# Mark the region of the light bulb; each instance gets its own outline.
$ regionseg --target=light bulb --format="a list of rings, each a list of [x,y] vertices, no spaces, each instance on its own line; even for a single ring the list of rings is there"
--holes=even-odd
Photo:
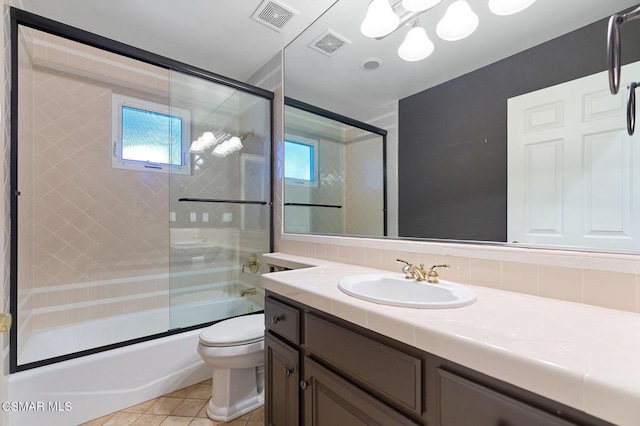
[[[444,40],[450,41],[454,41],[462,39],[472,34],[477,29],[479,22],[479,18],[471,9],[466,0],[457,0],[449,6],[444,16],[437,25],[436,30],[438,36]]]
[[[408,11],[424,11],[433,7],[442,2],[444,0],[402,0],[402,7]]]
[[[205,131],[201,137],[203,139],[201,139],[205,149],[209,148],[215,144],[217,142],[215,137],[213,133],[208,131],[206,133]]]
[[[417,21],[408,32],[403,42],[398,49],[398,54],[403,60],[410,61],[418,61],[427,58],[434,50],[434,44],[428,37],[424,29]]]
[[[369,5],[367,13],[364,20],[361,25],[361,33],[370,38],[382,37],[390,33],[396,29],[399,23],[399,16],[393,12],[392,8],[387,0],[372,0]]]
[[[489,0],[488,6],[489,6],[490,11],[497,15],[509,15],[517,13],[527,8],[533,4],[536,0]]]

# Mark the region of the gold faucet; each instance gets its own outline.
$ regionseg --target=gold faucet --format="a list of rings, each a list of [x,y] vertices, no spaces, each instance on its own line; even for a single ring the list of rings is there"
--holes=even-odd
[[[439,283],[439,275],[437,271],[436,272],[436,268],[448,268],[451,266],[446,264],[442,264],[440,265],[433,265],[430,269],[426,275],[427,276],[426,278],[428,283],[432,283],[434,284]]]
[[[247,295],[256,295],[257,293],[257,289],[254,287],[251,288],[242,290],[240,296],[243,297]]]
[[[414,279],[419,282],[427,280],[427,272],[424,268],[424,263],[417,267],[406,261],[398,258],[397,261],[405,264],[406,265],[402,268],[402,272],[405,273],[405,278],[410,279]]]

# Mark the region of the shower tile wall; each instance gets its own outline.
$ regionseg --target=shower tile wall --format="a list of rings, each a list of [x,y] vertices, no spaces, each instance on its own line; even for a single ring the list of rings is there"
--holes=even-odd
[[[33,96],[33,164],[29,168],[28,157],[20,157],[20,168],[31,173],[34,185],[32,194],[23,192],[20,199],[20,211],[25,200],[33,198],[33,289],[31,293],[33,311],[22,309],[22,313],[31,317],[33,328],[38,329],[101,318],[133,311],[156,308],[168,304],[168,278],[126,281],[132,277],[168,274],[169,268],[167,224],[169,175],[111,169],[111,110],[113,93],[122,93],[166,104],[168,75],[166,71],[50,35],[39,33],[34,41]],[[134,303],[121,303],[122,298],[142,293],[158,294],[148,298],[133,298]],[[25,142],[20,133],[20,147]],[[26,239],[20,234],[20,245]],[[21,278],[19,288],[26,283]]]
[[[24,103],[20,105],[18,128],[19,133],[23,135],[25,143],[19,146],[18,155],[28,159],[33,158],[33,72],[33,64],[32,59],[33,45],[32,30],[24,27],[19,34],[19,42],[22,48],[19,53],[18,61],[20,84],[24,89]],[[24,281],[26,285],[18,290],[18,307],[27,311],[33,309],[33,301],[29,296],[33,287],[33,268],[26,266],[33,264],[33,218],[34,214],[32,198],[27,197],[23,207],[19,212],[19,219],[20,227],[17,231],[25,236],[25,243],[18,247],[18,256],[25,259],[25,263],[19,264],[18,278]],[[22,172],[20,179],[24,184],[25,194],[31,194],[33,190],[33,176],[29,173]],[[28,317],[20,323],[20,332],[28,337],[32,327]],[[24,170],[29,172],[32,168],[32,164],[26,164]]]
[[[384,227],[383,195],[382,150],[382,136],[377,136],[345,143],[345,199],[349,201],[345,203],[344,222],[344,232],[352,235],[371,235],[378,236],[383,235]]]
[[[212,290],[202,287],[218,279],[222,282],[235,282],[238,278],[239,210],[234,206],[176,202],[178,197],[237,198],[240,157],[220,159],[218,163],[199,166],[195,163],[191,176],[112,169],[111,164],[111,94],[118,93],[173,106],[189,107],[193,123],[208,120],[208,124],[238,129],[237,100],[230,99],[212,115],[212,107],[203,102],[169,97],[169,84],[182,84],[179,76],[170,75],[169,71],[50,35],[37,32],[33,45],[33,96],[29,97],[22,89],[30,84],[21,81],[21,117],[33,116],[33,132],[20,129],[20,143],[21,185],[20,211],[26,213],[24,227],[33,229],[33,263],[30,269],[28,255],[21,252],[20,261],[24,266],[20,282],[22,299],[19,324],[26,324],[34,330],[168,306],[172,303],[185,303],[239,292],[236,287]],[[189,228],[216,229],[216,247],[197,253],[205,262],[194,262],[192,254],[170,248],[169,211],[176,213],[170,228]],[[193,269],[217,268],[214,274],[189,274]],[[26,252],[31,249],[23,241],[29,234],[29,229],[20,231],[20,242]],[[212,129],[193,125],[192,136]],[[24,136],[33,133],[33,143],[25,143]],[[29,180],[33,182],[33,193],[29,195]]]

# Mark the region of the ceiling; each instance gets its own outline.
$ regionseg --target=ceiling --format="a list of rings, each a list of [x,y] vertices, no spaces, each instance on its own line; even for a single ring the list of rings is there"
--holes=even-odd
[[[234,79],[244,81],[289,43],[333,4],[336,0],[283,0],[278,2],[298,13],[284,25],[280,33],[250,18],[264,0],[23,0],[25,9],[36,14],[79,28]]]
[[[285,51],[285,85],[286,95],[347,116],[357,116],[364,106],[371,107],[402,98],[434,86],[576,29],[635,4],[639,0],[537,0],[530,8],[516,15],[502,17],[491,14],[487,7],[487,0],[468,0],[480,19],[479,29],[468,38],[457,42],[444,42],[435,36],[435,26],[451,1],[445,1],[422,15],[421,22],[435,46],[435,52],[424,61],[407,62],[400,59],[396,52],[406,33],[407,28],[401,28],[382,40],[368,39],[361,34],[359,28],[370,0],[282,0],[282,5],[299,12],[278,32],[250,18],[262,4],[263,0],[22,0],[27,10],[52,19],[244,82],[271,58],[288,45]],[[329,57],[308,48],[308,44],[329,28],[350,42]],[[373,57],[381,59],[383,65],[375,71],[363,71],[358,67],[362,60]]]
[[[512,16],[496,16],[487,7],[488,0],[467,0],[480,19],[479,29],[466,39],[450,42],[439,39],[435,32],[436,26],[450,4],[450,0],[441,3],[421,16],[420,22],[435,45],[434,53],[423,61],[408,62],[399,58],[397,51],[409,28],[403,27],[381,40],[367,38],[360,33],[360,24],[366,12],[369,0],[341,0],[285,49],[285,95],[349,117],[359,117],[362,112],[395,100],[401,99],[467,73],[564,34],[637,4],[638,0],[538,0],[526,10]],[[337,50],[332,56],[326,56],[311,49],[307,46],[328,28],[351,42]],[[364,71],[358,66],[365,58],[379,58],[383,64],[375,71]],[[594,55],[602,55],[604,68],[605,52],[597,50]],[[399,0],[391,0],[392,5]],[[602,37],[607,37],[604,29]]]

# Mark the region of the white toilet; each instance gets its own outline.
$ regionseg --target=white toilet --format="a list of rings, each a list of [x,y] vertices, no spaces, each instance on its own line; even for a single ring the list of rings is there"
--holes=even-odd
[[[207,408],[207,416],[213,420],[227,422],[264,405],[264,335],[265,331],[264,314],[256,314],[233,318],[217,323],[204,329],[200,334],[198,348],[198,352],[205,362],[213,367],[212,396]]]

